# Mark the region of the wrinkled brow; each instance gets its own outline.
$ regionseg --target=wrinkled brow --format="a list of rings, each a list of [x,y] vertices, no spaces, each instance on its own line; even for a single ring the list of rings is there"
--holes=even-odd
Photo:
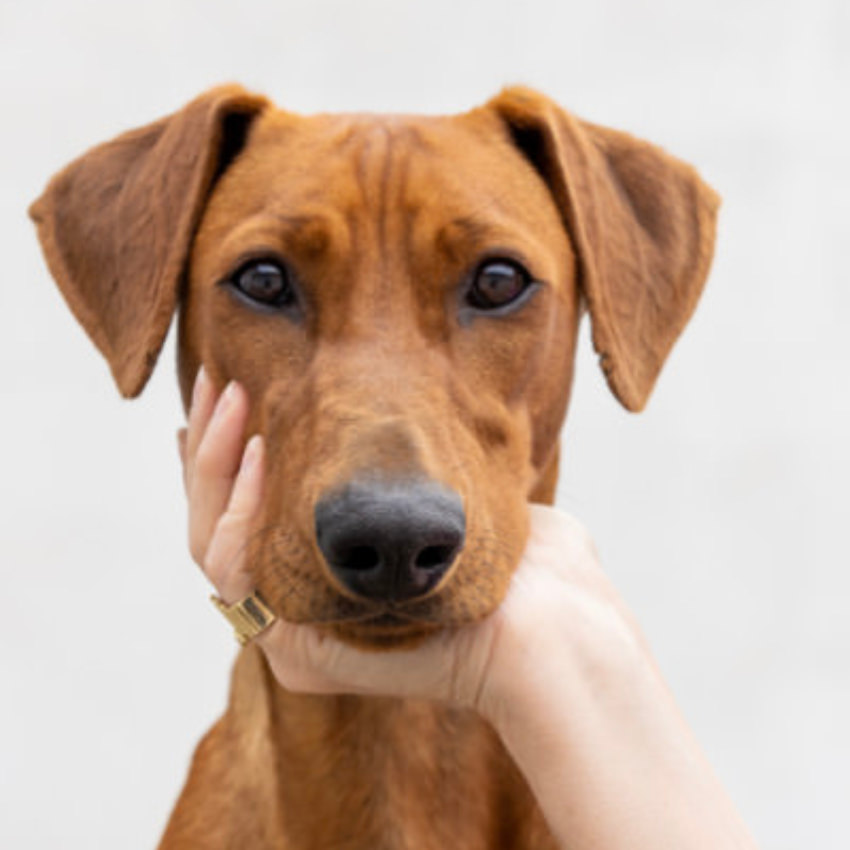
[[[286,242],[297,247],[300,253],[310,256],[316,257],[326,252],[331,241],[331,235],[334,228],[330,220],[324,215],[296,215],[274,214],[273,218],[281,229]]]
[[[469,216],[462,216],[454,219],[440,227],[436,232],[435,241],[437,248],[445,254],[449,260],[453,261],[463,256],[469,251],[470,245],[476,246],[492,241],[495,235],[492,227],[483,221]]]

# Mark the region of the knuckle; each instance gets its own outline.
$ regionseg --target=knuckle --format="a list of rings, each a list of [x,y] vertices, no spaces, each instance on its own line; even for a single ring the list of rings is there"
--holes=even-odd
[[[189,549],[191,557],[197,564],[203,568],[207,553],[208,547],[206,538],[200,534],[196,528],[190,528],[189,537]]]
[[[235,538],[243,536],[247,536],[247,526],[249,518],[244,511],[237,509],[229,509],[219,518],[216,528],[216,534],[221,535],[227,538]]]
[[[215,588],[221,589],[227,577],[227,572],[226,565],[218,563],[207,563],[204,568],[204,573]]]
[[[281,652],[281,647],[275,645],[274,652],[267,651],[267,656],[276,679],[286,690],[296,693],[310,693],[320,692],[323,684],[315,672],[288,653]]]
[[[274,665],[275,676],[283,687],[288,691],[299,693],[304,693],[312,690],[312,683],[310,674],[306,671],[279,664]]]
[[[192,475],[193,479],[208,477],[214,473],[216,467],[217,455],[214,447],[209,440],[202,440],[192,464]]]

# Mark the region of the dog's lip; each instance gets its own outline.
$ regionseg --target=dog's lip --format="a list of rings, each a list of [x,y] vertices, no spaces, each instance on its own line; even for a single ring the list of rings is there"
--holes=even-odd
[[[353,616],[343,616],[338,619],[325,621],[323,625],[338,625],[380,629],[396,629],[420,625],[428,625],[427,621],[406,614],[401,610],[390,605],[378,607],[371,607]]]
[[[295,618],[294,622],[321,628],[355,628],[364,632],[376,632],[397,633],[426,630],[430,631],[459,623],[450,622],[442,608],[439,595],[431,595],[412,601],[400,602],[389,600],[380,603],[340,595],[330,607]]]
[[[339,595],[332,607],[315,617],[299,618],[299,622],[320,626],[336,624],[395,628],[414,625],[425,626],[441,623],[439,597],[430,595],[414,600],[401,602],[389,600],[380,602]]]
[[[415,616],[391,605],[385,605],[362,612],[359,616],[345,617],[316,624],[333,627],[340,627],[346,630],[355,629],[364,633],[369,632],[388,634],[396,634],[426,630],[432,630],[441,626],[439,622]]]
[[[324,628],[329,630],[338,639],[367,648],[378,649],[388,649],[413,645],[433,634],[441,628],[440,624],[400,616],[391,610],[385,610],[367,618],[325,624]]]
[[[357,621],[357,626],[362,626],[380,628],[388,628],[409,627],[417,623],[413,618],[403,616],[397,611],[391,608],[387,608],[370,616],[364,618]]]

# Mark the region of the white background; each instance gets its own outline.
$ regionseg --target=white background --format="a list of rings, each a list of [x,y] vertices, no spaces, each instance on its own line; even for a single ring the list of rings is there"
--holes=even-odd
[[[151,848],[182,783],[191,748],[222,707],[233,646],[186,551],[174,432],[181,422],[170,343],[142,400],[120,401],[103,362],[68,313],[42,262],[25,210],[53,171],[94,143],[173,110],[209,85],[236,79],[294,110],[459,111],[480,103],[510,81],[535,85],[584,117],[645,136],[695,164],[724,197],[717,257],[704,299],[642,416],[628,415],[609,396],[584,335],[565,447],[560,503],[591,526],[610,573],[636,612],[696,733],[765,850],[845,850],[850,844],[850,547],[848,543],[850,242],[849,184],[850,8],[845,0],[687,2],[680,0],[550,2],[346,0],[252,2],[0,0],[0,359],[3,383],[0,428],[0,846],[7,848]]]

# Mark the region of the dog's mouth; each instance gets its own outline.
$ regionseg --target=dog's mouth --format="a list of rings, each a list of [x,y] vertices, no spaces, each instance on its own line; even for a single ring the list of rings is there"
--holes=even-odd
[[[406,606],[390,603],[378,606],[351,604],[352,600],[342,599],[340,607],[334,614],[306,619],[301,621],[347,643],[369,649],[408,648],[445,628],[453,625],[432,611],[407,610]]]
[[[442,624],[408,618],[390,610],[386,610],[372,616],[362,619],[326,624],[322,627],[327,630],[335,637],[347,643],[364,648],[377,650],[396,648],[409,648],[421,642],[443,628]]]
[[[381,602],[352,599],[341,595],[325,602],[327,606],[305,611],[295,617],[295,621],[315,627],[350,643],[367,644],[377,647],[399,645],[421,640],[442,630],[459,628],[479,621],[492,612],[490,607],[471,605],[453,595],[439,592],[418,600]]]

